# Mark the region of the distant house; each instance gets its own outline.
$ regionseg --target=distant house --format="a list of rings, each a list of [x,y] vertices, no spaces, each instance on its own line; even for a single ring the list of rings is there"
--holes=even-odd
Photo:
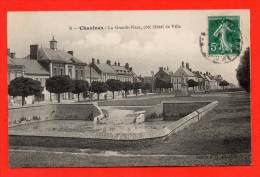
[[[100,75],[101,79],[101,81],[105,82],[106,81],[109,79],[117,79],[117,75],[116,71],[112,68],[111,63],[108,59],[106,63],[100,63],[100,60],[99,59],[95,60],[96,59],[92,58],[92,63],[90,64],[91,68],[92,68]]]
[[[168,82],[168,83],[171,82],[172,72],[168,70],[170,69],[168,67],[164,68],[166,67],[159,67],[159,68],[158,72],[154,75],[154,79],[158,78],[159,79],[163,81]]]
[[[215,81],[216,79],[217,89],[220,89],[220,86],[219,85],[222,80],[223,82],[223,77],[220,75],[215,75],[213,78]]]
[[[174,90],[180,90],[181,88],[182,83],[186,84],[187,86],[187,81],[190,79],[192,79],[196,81],[198,81],[197,77],[191,71],[189,67],[189,63],[186,63],[186,67],[184,66],[184,62],[182,62],[182,65],[177,69],[175,73],[174,72],[171,79],[172,79],[173,86]]]
[[[151,76],[146,76],[142,77],[143,84],[144,83],[148,83],[152,85],[153,81],[153,77]]]
[[[114,62],[114,64],[111,64],[111,60],[107,60],[106,63],[101,63],[99,59],[95,60],[93,57],[92,62],[90,65],[100,76],[101,77],[101,81],[105,82],[109,79],[114,79],[119,80],[122,82],[127,82],[125,81],[134,82],[135,78],[136,78],[136,74],[133,71],[131,66],[130,68],[128,63],[126,63],[124,67],[120,65],[120,62]]]
[[[9,84],[11,80],[15,79],[16,77],[20,77],[24,75],[24,66],[22,65],[17,64],[14,60],[14,59],[9,56],[7,56],[8,70],[8,84]]]
[[[198,89],[201,90],[205,90],[205,78],[203,74],[201,73],[203,72],[197,71],[193,71],[192,73],[195,75],[199,84]]]
[[[120,62],[116,62],[116,60],[113,65],[110,66],[113,68],[117,75],[117,80],[119,80],[123,82],[129,81],[130,82],[134,82],[135,76],[136,76],[132,69],[133,68],[128,66],[130,65],[127,63],[123,66],[120,65]],[[110,64],[111,64],[109,59],[107,62]]]
[[[31,60],[35,60],[39,62],[50,74],[50,77],[55,76],[63,75],[67,75],[73,79],[79,79],[84,80],[85,78],[85,69],[86,63],[82,61],[75,57],[73,51],[69,51],[67,52],[60,50],[58,50],[57,45],[58,42],[54,38],[50,41],[50,47],[48,48],[40,47],[36,44],[37,45],[30,45],[30,53],[26,58]]]
[[[42,86],[44,87],[44,89],[41,95],[35,96],[30,96],[26,98],[26,102],[28,103],[32,103],[34,101],[41,101],[45,100],[46,97],[48,97],[49,93],[45,88],[45,83],[47,78],[48,79],[50,74],[49,73],[42,65],[35,60],[31,60],[22,58],[15,58],[15,55],[10,55],[11,57],[8,56],[8,83],[12,80],[17,77],[21,77],[21,76],[34,79],[40,81]],[[17,98],[18,100],[20,99],[18,98]]]
[[[209,79],[209,88],[210,90],[214,90],[218,89],[218,84],[217,79],[216,81],[214,77],[210,72],[206,72],[205,74],[207,78],[208,81]]]
[[[85,77],[86,79],[89,83],[93,81],[101,81],[101,75],[93,68],[89,66],[91,65],[87,65],[85,68]]]
[[[45,86],[45,80],[50,77],[54,76],[67,75],[72,79],[85,80],[85,68],[87,64],[75,57],[73,51],[66,52],[58,49],[58,41],[53,37],[49,44],[50,44],[49,48],[41,47],[40,48],[38,44],[30,45],[30,53],[23,59],[19,60],[20,64],[25,65],[25,75],[30,75],[31,78],[41,81],[43,86]],[[57,96],[54,94],[50,94],[44,89],[43,95],[44,93],[43,99],[46,100],[51,99],[51,95]],[[62,99],[73,99],[73,93],[62,94]]]

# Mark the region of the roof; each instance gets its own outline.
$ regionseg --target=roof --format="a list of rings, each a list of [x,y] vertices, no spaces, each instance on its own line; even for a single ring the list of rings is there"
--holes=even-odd
[[[117,74],[132,75],[134,75],[134,73],[125,67],[124,66],[112,65],[110,66],[115,70]]]
[[[42,75],[49,75],[49,72],[44,68],[43,67],[37,60],[27,59],[20,59],[16,58],[18,59],[12,59],[12,62],[16,65],[20,65],[24,66],[25,74],[29,74]]]
[[[209,81],[213,80],[208,76],[206,74],[205,78]]]
[[[96,79],[100,79],[101,77],[93,67],[91,69],[91,77]],[[87,65],[85,68],[85,73],[87,78],[90,78],[90,67]]]
[[[97,64],[96,62],[95,66],[97,66],[100,71],[104,73],[111,74],[116,74],[115,70],[111,67],[112,66],[105,63],[101,63]]]
[[[204,78],[204,76],[198,71],[194,71],[192,72],[196,77],[200,78]]]
[[[190,77],[194,77],[194,74],[186,68],[183,67],[179,67],[181,68],[178,68],[176,72],[171,76],[176,77],[183,77],[181,76]]]
[[[53,50],[49,48],[45,48],[41,47],[42,48],[39,48],[38,54],[39,60],[43,60],[58,61],[66,63],[75,63],[86,64],[83,62],[79,59],[64,51],[60,50]]]

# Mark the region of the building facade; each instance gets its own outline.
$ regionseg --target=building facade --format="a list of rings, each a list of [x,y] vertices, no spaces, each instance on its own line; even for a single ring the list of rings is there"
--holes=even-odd
[[[173,83],[173,89],[176,90],[180,90],[183,82],[185,84],[187,85],[187,81],[191,79],[195,80],[193,81],[198,81],[197,77],[192,73],[190,68],[189,67],[189,63],[186,63],[186,67],[184,66],[184,62],[182,62],[181,66],[177,69],[175,73],[174,72],[171,78],[171,82]]]

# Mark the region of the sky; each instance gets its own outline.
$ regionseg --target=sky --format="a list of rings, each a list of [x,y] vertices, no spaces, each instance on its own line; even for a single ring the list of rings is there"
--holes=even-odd
[[[74,11],[52,12],[9,12],[7,24],[8,38],[8,47],[12,52],[16,52],[16,57],[23,57],[29,54],[29,46],[32,44],[38,44],[43,47],[49,47],[49,42],[53,35],[58,42],[58,49],[66,51],[70,50],[74,50],[74,56],[87,63],[91,62],[92,58],[100,59],[100,62],[106,62],[107,58],[113,63],[118,60],[123,66],[127,61],[137,75],[147,76],[151,75],[151,71],[157,72],[160,66],[164,67],[168,66],[174,73],[178,67],[180,67],[181,61],[189,62],[190,67],[194,70],[198,70],[204,72],[209,71],[213,74],[220,74],[229,82],[237,84],[236,75],[236,69],[239,64],[239,57],[230,63],[216,64],[208,60],[201,55],[199,43],[199,37],[202,32],[207,32],[208,28],[208,16],[226,16],[233,15],[240,16],[240,29],[242,34],[243,44],[243,50],[250,46],[250,10],[198,10],[194,11],[186,10],[157,10],[155,11]],[[77,29],[81,26],[86,27],[104,27],[104,30],[83,30]],[[134,27],[131,29],[115,29],[115,26],[121,27],[130,26]],[[164,26],[164,28],[153,28],[154,25],[159,26]],[[150,26],[152,29],[144,29],[144,26]],[[143,29],[136,29],[140,25]],[[114,28],[108,30],[108,26]]]

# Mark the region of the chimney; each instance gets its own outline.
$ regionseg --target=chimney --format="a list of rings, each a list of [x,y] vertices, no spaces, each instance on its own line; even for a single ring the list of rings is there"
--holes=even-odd
[[[186,64],[186,69],[190,70],[188,61]]]
[[[57,42],[54,37],[54,35],[51,41],[49,41],[50,43],[50,49],[55,50],[56,52],[57,48]]]
[[[67,53],[73,56],[74,52],[72,51],[68,51]]]
[[[107,64],[110,65],[111,65],[111,61],[109,60],[107,60]]]
[[[132,71],[132,67],[130,67],[129,70]]]
[[[167,71],[169,71],[169,67],[167,66],[166,70],[167,68]]]
[[[129,69],[129,64],[127,62],[125,65],[126,70],[127,69]]]
[[[117,62],[115,60],[114,65],[117,66]]]
[[[118,62],[118,66],[120,66],[120,62]]]
[[[38,45],[37,44],[35,45],[30,45],[30,59],[34,59],[37,60],[38,58]]]
[[[98,58],[97,60],[97,64],[100,64],[100,60]]]
[[[182,61],[182,65],[181,65],[183,69],[184,67],[184,61]]]
[[[7,51],[7,55],[10,56],[10,48],[8,48]]]
[[[95,61],[95,58],[92,58],[92,62],[94,65]]]
[[[11,58],[15,59],[16,57],[15,58],[16,53],[15,52],[11,52],[10,55]]]
[[[163,71],[163,67],[159,67],[159,71]]]

